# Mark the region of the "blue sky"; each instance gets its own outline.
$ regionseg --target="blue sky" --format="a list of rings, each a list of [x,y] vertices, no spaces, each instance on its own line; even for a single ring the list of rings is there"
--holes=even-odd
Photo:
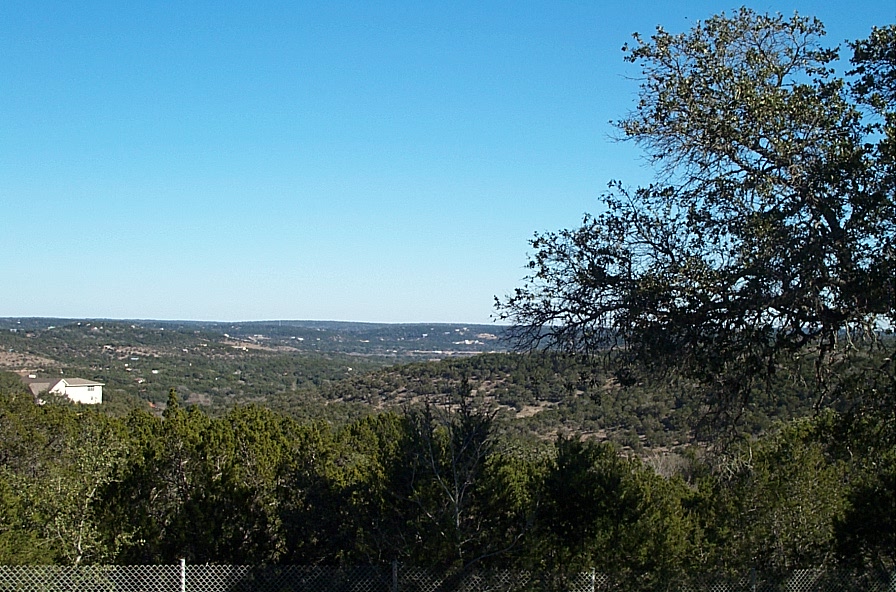
[[[0,276],[0,316],[212,320],[312,319],[381,322],[491,322],[494,296],[509,294],[523,279],[532,233],[576,226],[612,178],[639,185],[652,179],[634,146],[613,142],[611,124],[633,107],[638,87],[620,49],[634,31],[650,34],[659,23],[673,33],[736,5],[717,2],[267,2],[39,2],[0,2]],[[891,0],[768,2],[749,5],[757,11],[816,15],[826,24],[830,45],[867,36],[871,26],[896,22],[896,4]]]

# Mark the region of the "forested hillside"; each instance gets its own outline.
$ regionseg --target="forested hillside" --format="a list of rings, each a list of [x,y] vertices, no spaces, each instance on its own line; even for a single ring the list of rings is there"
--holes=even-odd
[[[272,395],[303,392],[296,400],[313,397],[313,388],[382,366],[417,360],[437,359],[507,349],[500,339],[501,326],[417,325],[388,325],[289,321],[232,324],[189,322],[69,320],[55,319],[0,319],[0,369],[43,376],[75,376],[103,382],[108,406],[126,408],[143,401],[164,406],[168,388],[176,387],[184,400],[217,409],[248,401],[262,402]]]
[[[477,400],[499,411],[502,423],[522,434],[551,439],[558,434],[573,434],[611,441],[636,451],[677,446],[692,440],[703,416],[701,408],[686,401],[669,385],[658,383],[622,386],[598,359],[554,353],[472,353],[473,346],[506,349],[506,343],[486,336],[485,327],[427,326],[426,338],[420,326],[381,326],[326,324],[327,328],[286,328],[278,323],[238,325],[191,323],[110,322],[43,319],[7,320],[0,329],[0,369],[42,376],[75,376],[105,382],[103,411],[121,416],[134,408],[153,408],[161,414],[170,388],[175,388],[185,405],[196,404],[215,416],[238,404],[259,403],[300,418],[315,417],[342,422],[387,409],[402,409],[411,404],[440,403],[464,382]],[[783,383],[774,398],[745,416],[739,430],[757,435],[776,421],[811,414],[812,402],[807,390]],[[461,350],[428,349],[449,339],[460,341]],[[371,342],[385,343],[386,354],[372,353]],[[422,348],[429,360],[420,362]]]

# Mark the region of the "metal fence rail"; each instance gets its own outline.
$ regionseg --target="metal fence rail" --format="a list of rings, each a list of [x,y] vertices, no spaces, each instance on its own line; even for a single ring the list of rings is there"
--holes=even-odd
[[[553,574],[506,570],[447,573],[396,564],[384,566],[346,568],[326,567],[276,566],[182,565],[170,566],[0,566],[0,592],[507,592],[561,591],[566,592],[643,591],[658,592],[896,592],[896,573],[850,572],[817,569],[795,571],[773,577],[755,572],[734,576],[698,574],[677,578],[673,581],[659,581],[655,578],[632,576],[622,578],[594,572],[579,573],[564,577]]]

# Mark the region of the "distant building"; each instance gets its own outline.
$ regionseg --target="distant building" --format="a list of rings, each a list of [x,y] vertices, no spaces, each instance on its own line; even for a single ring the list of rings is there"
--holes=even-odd
[[[45,379],[36,378],[28,380],[28,385],[32,393],[36,396],[43,392],[47,392],[64,396],[76,403],[89,404],[97,404],[102,403],[102,391],[103,383],[79,378]]]

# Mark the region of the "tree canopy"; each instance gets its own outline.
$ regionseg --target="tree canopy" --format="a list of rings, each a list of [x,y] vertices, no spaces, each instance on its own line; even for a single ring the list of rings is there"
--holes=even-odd
[[[656,170],[655,183],[634,189],[612,181],[598,214],[585,216],[582,227],[535,235],[529,273],[522,286],[497,304],[500,318],[514,322],[518,347],[546,347],[587,354],[614,351],[620,378],[630,377],[633,368],[673,372],[728,424],[779,380],[806,382],[820,406],[845,405],[893,396],[894,356],[877,352],[893,346],[882,335],[894,326],[896,204],[894,177],[896,25],[874,30],[868,39],[851,44],[853,70],[843,77],[834,73],[840,50],[823,46],[824,27],[815,18],[762,15],[744,7],[733,14],[715,16],[678,35],[659,28],[648,38],[638,35],[623,48],[626,60],[641,67],[639,99],[633,111],[616,124],[623,138],[639,145]]]

